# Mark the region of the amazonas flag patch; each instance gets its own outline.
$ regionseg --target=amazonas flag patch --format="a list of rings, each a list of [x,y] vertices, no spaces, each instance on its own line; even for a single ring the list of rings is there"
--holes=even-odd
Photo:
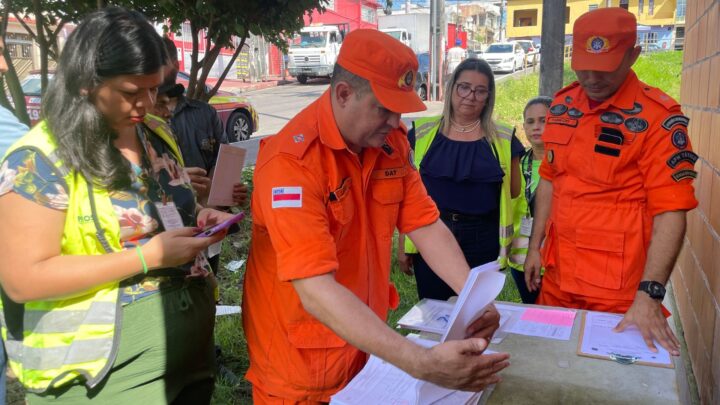
[[[276,187],[272,189],[272,208],[302,208],[302,187]]]

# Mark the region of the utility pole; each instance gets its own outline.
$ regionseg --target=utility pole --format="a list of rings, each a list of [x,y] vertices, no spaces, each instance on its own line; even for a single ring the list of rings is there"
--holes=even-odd
[[[444,51],[446,26],[444,17],[445,9],[444,0],[430,0],[430,39],[430,85],[431,83],[430,94],[431,100],[439,101],[442,96],[443,70],[445,55]]]
[[[499,34],[499,42],[503,42],[504,38],[504,28],[506,24],[503,23],[506,19],[505,13],[506,5],[505,0],[501,0],[500,9],[500,22],[499,27],[500,25]]]
[[[563,80],[565,29],[565,18],[566,0],[543,0],[541,43],[542,57],[540,63],[539,94],[552,97],[558,90],[562,88]]]

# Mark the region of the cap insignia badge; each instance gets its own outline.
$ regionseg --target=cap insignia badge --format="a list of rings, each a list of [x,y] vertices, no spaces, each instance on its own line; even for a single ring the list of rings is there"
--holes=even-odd
[[[586,50],[587,52],[596,54],[608,52],[609,50],[609,42],[607,38],[599,36],[592,36],[587,40],[586,45]]]
[[[398,87],[403,90],[408,91],[412,91],[414,86],[415,76],[413,70],[409,70],[399,78],[398,83]]]

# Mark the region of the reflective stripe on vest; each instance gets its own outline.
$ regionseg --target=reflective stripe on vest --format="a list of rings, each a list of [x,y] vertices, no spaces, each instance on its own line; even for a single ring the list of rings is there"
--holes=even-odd
[[[513,220],[513,215],[510,186],[510,171],[512,158],[511,153],[511,143],[514,132],[514,128],[500,124],[496,124],[497,130],[493,145],[499,156],[496,156],[502,169],[507,175],[501,186],[499,234],[500,249],[498,259],[499,264],[504,268],[507,264],[507,257],[514,233]],[[437,116],[416,119],[413,123],[415,131],[414,165],[419,169],[421,163],[440,127],[441,117]],[[410,239],[405,237],[405,253],[419,253]]]
[[[122,312],[119,299],[119,282],[111,282],[71,296],[56,300],[33,301],[22,304],[11,302],[4,294],[0,304],[0,321],[9,364],[13,372],[28,391],[43,392],[52,387],[58,387],[79,377],[83,378],[86,386],[93,388],[102,381],[112,366],[117,353]],[[38,152],[38,158],[46,159],[63,176],[68,188],[68,205],[61,243],[61,255],[99,255],[121,250],[119,221],[116,215],[107,190],[94,186],[78,173],[67,169],[56,155],[56,142],[44,120],[12,146],[8,152],[25,148]],[[165,134],[158,136],[175,151],[179,151],[172,137]],[[4,319],[11,314],[23,319]],[[8,329],[8,325],[13,325],[13,331]]]

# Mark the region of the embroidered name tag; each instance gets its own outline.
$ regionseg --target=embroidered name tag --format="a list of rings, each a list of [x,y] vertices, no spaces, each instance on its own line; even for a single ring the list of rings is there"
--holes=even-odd
[[[396,168],[392,168],[378,169],[372,172],[371,179],[381,179],[400,178],[405,176],[407,171],[406,167],[400,167]]]
[[[563,125],[573,127],[577,127],[578,123],[578,119],[573,119],[562,117],[552,116],[554,117],[548,117],[547,120],[547,124],[552,124]]]

